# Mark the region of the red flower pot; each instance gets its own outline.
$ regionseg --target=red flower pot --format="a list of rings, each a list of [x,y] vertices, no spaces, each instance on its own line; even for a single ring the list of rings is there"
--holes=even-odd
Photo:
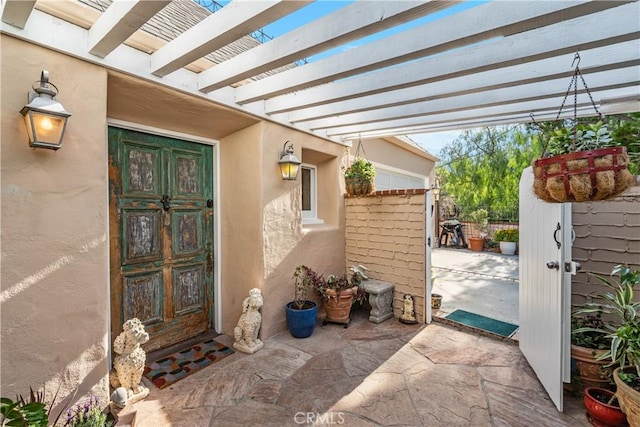
[[[607,403],[615,393],[608,390],[594,387],[589,387],[585,389],[584,402],[586,408],[589,416],[589,421],[594,425],[600,427],[619,427],[627,426],[626,416],[621,410],[619,406],[614,406]]]

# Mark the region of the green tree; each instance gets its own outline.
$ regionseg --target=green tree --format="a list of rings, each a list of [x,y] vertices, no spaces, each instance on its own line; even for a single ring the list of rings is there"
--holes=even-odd
[[[454,197],[457,205],[461,212],[461,218],[465,219],[473,211],[479,208],[487,209],[491,220],[511,219],[517,221],[519,181],[523,169],[530,165],[533,159],[538,157],[542,149],[539,135],[524,126],[502,126],[475,130],[467,130],[457,139],[443,148],[440,154],[441,162],[437,169],[443,193]]]

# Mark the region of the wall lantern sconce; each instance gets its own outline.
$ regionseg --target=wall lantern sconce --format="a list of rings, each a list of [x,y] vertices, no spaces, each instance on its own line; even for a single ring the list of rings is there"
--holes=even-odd
[[[72,115],[67,112],[61,104],[53,99],[59,92],[57,87],[49,81],[49,72],[43,69],[40,80],[35,82],[32,88],[35,92],[28,92],[29,103],[22,108],[21,113],[24,117],[25,122],[29,138],[29,145],[34,148],[44,148],[56,150],[61,148],[63,138],[68,118]],[[35,85],[39,82],[39,86]]]
[[[434,184],[432,184],[431,188],[434,198],[435,201],[439,201],[440,191],[439,183],[438,179],[436,179]]]
[[[283,149],[279,163],[281,174],[283,180],[296,180],[301,162],[293,153],[294,153],[293,145],[291,143],[287,148],[286,146],[289,141],[286,141],[283,146]]]

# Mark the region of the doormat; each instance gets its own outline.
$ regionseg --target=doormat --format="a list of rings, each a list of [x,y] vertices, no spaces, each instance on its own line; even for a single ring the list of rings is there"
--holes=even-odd
[[[459,309],[456,310],[444,317],[445,318],[456,322],[506,337],[510,337],[518,328],[518,325],[511,324]]]
[[[143,374],[148,379],[157,387],[161,389],[166,387],[185,377],[234,353],[234,350],[212,339],[197,344],[185,350],[174,353],[145,366]]]

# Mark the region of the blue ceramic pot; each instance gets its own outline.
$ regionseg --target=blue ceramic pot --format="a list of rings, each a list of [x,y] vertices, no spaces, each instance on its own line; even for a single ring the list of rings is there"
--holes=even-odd
[[[286,305],[286,317],[288,329],[293,337],[300,338],[305,338],[311,336],[315,327],[318,307],[316,303],[312,301],[305,301],[304,309],[297,309],[293,301]]]

